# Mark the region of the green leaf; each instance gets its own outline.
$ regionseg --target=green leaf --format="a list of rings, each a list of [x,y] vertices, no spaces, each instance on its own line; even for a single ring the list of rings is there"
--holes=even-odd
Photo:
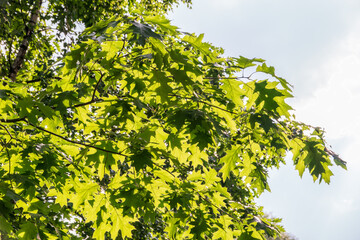
[[[209,228],[209,225],[207,224],[207,220],[205,219],[203,214],[201,211],[197,210],[196,211],[194,215],[195,215],[193,221],[189,223],[190,225],[195,226],[191,228],[191,232],[194,236],[194,239],[202,239],[203,237],[203,235],[205,235]]]
[[[164,17],[164,16],[159,15],[157,16],[145,16],[144,19],[147,22],[149,22],[160,27],[163,31],[168,32],[171,34],[175,34],[177,31],[178,27],[171,25],[169,20]]]
[[[38,102],[36,104],[39,108],[42,113],[48,118],[52,119],[57,116],[57,115],[54,110],[50,107]]]
[[[221,216],[219,223],[222,225],[221,227],[217,229],[213,236],[213,239],[234,239],[233,232],[229,227],[232,223],[231,219],[229,216],[225,215],[226,216]]]
[[[156,92],[160,97],[163,102],[169,101],[169,95],[172,91],[172,88],[168,85],[170,81],[170,79],[166,77],[166,75],[162,72],[158,71],[154,71],[153,74],[154,74],[153,79],[152,79],[154,83],[156,82],[160,83],[160,86],[156,88]]]
[[[28,222],[26,223],[25,223],[20,226],[20,230],[17,233],[20,238],[26,240],[32,240],[37,238],[37,234],[38,232],[36,227],[32,222]]]
[[[329,155],[333,157],[335,164],[342,167],[343,169],[347,170],[347,165],[346,167],[347,162],[341,159],[338,154],[337,154],[331,150],[326,147],[324,148],[325,152],[329,154]]]
[[[0,89],[0,99],[7,99],[9,95],[10,92],[11,94],[11,91],[9,90]]]
[[[7,233],[10,233],[12,230],[13,229],[11,225],[6,219],[3,215],[0,215],[0,231]]]
[[[240,147],[234,147],[227,151],[225,156],[221,158],[220,162],[218,163],[223,164],[224,164],[220,171],[222,174],[222,178],[224,182],[229,176],[231,171],[232,172],[236,167],[236,163],[240,161],[239,156],[241,149]]]
[[[174,176],[169,173],[169,172],[162,170],[154,170],[153,172],[154,176],[158,177],[162,180],[166,182],[173,182],[174,180]]]
[[[190,89],[188,87],[192,82],[191,80],[185,71],[173,69],[168,70],[170,71],[174,78],[176,82],[181,83],[186,90]]]
[[[265,61],[265,60],[258,58],[254,58],[252,59],[246,58],[242,56],[238,57],[240,58],[235,58],[236,62],[237,62],[237,66],[238,66],[243,69],[254,66],[256,66],[256,63],[260,62],[261,63]]]
[[[279,115],[279,116],[283,115],[287,117],[291,116],[290,115],[288,111],[292,109],[289,105],[285,103],[284,99],[290,96],[288,93],[283,90],[280,90],[276,88],[276,83],[272,83],[265,80],[263,81],[255,82],[255,87],[254,92],[259,94],[255,102],[258,106],[263,106],[265,109]],[[260,107],[259,108],[261,111]]]
[[[236,107],[237,106],[243,107],[243,103],[242,99],[245,93],[244,92],[240,87],[240,85],[244,84],[242,82],[235,79],[226,79],[226,78],[222,80],[223,85],[220,87],[226,92],[225,96],[235,103]]]
[[[305,148],[307,152],[307,154],[304,160],[305,165],[307,166],[310,172],[313,177],[314,181],[320,177],[319,183],[322,180],[329,184],[330,182],[330,178],[333,174],[329,168],[331,164],[327,154],[323,151],[323,147],[319,142],[310,140],[306,142],[306,146]]]
[[[115,57],[119,52],[120,51],[124,48],[124,42],[122,41],[106,41],[101,44],[102,49],[106,54],[106,60],[109,60]]]
[[[259,164],[255,164],[255,169],[251,172],[250,176],[254,179],[251,184],[252,184],[253,187],[257,189],[258,193],[261,194],[265,189],[269,191],[270,191],[269,184],[268,186],[267,179],[267,174],[266,169]]]
[[[268,133],[271,128],[274,128],[276,131],[277,127],[276,125],[269,117],[269,116],[256,113],[251,115],[249,120],[252,128],[255,128],[255,123],[259,123],[261,127],[265,130],[266,133]]]
[[[276,76],[275,72],[275,68],[272,66],[267,66],[264,62],[262,65],[258,65],[257,69],[255,70],[258,72],[263,72],[269,74],[279,80],[279,81],[283,88],[289,91],[291,91],[291,89],[292,85],[291,85],[284,79],[280,77]]]
[[[172,219],[168,220],[168,224],[165,230],[169,233],[169,237],[172,239],[174,239],[175,234],[176,235],[178,228],[178,224],[177,224],[179,220],[176,218],[170,218]]]
[[[185,35],[182,40],[189,43],[197,50],[206,58],[205,61],[210,60],[208,61],[212,62],[216,60],[216,57],[213,52],[210,51],[210,45],[207,43],[202,42],[202,40],[204,36],[204,34],[201,34],[197,37],[189,35]]]
[[[150,152],[146,149],[145,149],[141,151],[136,153],[131,157],[132,163],[132,164],[138,172],[139,171],[147,166],[150,166],[150,168],[153,164],[152,160],[152,156]]]
[[[118,234],[117,233],[119,229],[123,238],[129,238],[132,236],[132,232],[135,228],[133,224],[131,223],[133,220],[134,219],[128,216],[122,216],[122,213],[119,213],[118,210],[115,210],[115,212],[111,214],[112,225],[113,225],[111,232],[110,233],[114,240]]]
[[[147,39],[151,37],[161,40],[162,39],[160,35],[154,32],[152,27],[146,24],[141,23],[134,21],[130,21],[131,25],[129,28],[135,35],[136,36],[134,40],[136,40],[140,45],[144,46]]]
[[[93,195],[94,193],[98,191],[99,185],[96,183],[83,183],[85,184],[81,184],[80,187],[76,189],[76,196],[75,194],[73,199],[71,199],[71,200],[75,209],[78,209],[79,206],[87,200],[89,196]]]

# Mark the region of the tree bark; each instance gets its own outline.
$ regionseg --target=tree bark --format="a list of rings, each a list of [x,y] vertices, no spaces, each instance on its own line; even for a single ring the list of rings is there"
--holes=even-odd
[[[19,70],[20,70],[25,58],[25,55],[28,49],[29,44],[35,28],[39,20],[40,11],[42,3],[42,0],[38,0],[34,6],[28,23],[25,27],[25,35],[21,43],[20,48],[12,65],[11,65],[9,77],[13,82],[16,81],[17,74]]]

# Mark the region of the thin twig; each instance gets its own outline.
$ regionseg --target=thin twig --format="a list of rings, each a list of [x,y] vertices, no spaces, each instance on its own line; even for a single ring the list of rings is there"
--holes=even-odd
[[[95,99],[97,89],[99,85],[102,80],[102,78],[106,75],[104,73],[100,72],[101,75],[96,85],[95,86],[92,96],[91,102],[92,101],[96,100]]]
[[[83,103],[77,104],[73,106],[69,107],[71,108],[75,108],[88,105],[93,103],[98,102],[96,100],[94,101],[93,100]]]
[[[9,131],[4,125],[0,124],[1,127],[4,128],[10,137],[12,139],[13,139],[12,135]]]
[[[27,81],[26,82],[27,84],[32,83],[39,82],[43,79],[35,79]],[[57,80],[61,80],[61,78],[59,77],[50,77]]]
[[[202,103],[204,104],[218,109],[232,114],[238,114],[234,112],[220,107],[214,105],[210,103],[206,102],[202,100],[196,100],[197,102]],[[181,96],[174,94],[170,94],[170,96],[173,96],[182,98],[188,100],[193,100],[193,98],[190,98]]]
[[[234,80],[241,79],[250,79],[250,77],[240,76],[242,77],[224,77],[218,76],[220,77],[204,77],[204,79],[236,79]]]
[[[101,75],[98,81],[95,86],[92,96],[91,100],[87,102],[83,103],[77,104],[69,108],[75,108],[91,104],[97,102],[96,98],[95,100],[96,94],[96,92],[100,83],[102,80],[102,78],[106,75],[99,70]],[[96,70],[91,70],[94,71]]]

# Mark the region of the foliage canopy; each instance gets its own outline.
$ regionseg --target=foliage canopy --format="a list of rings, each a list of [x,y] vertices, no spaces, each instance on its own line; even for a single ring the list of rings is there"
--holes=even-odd
[[[3,238],[17,239],[264,239],[277,236],[283,230],[278,220],[267,218],[253,200],[265,190],[270,190],[267,181],[267,170],[282,164],[287,153],[291,152],[294,164],[300,175],[307,169],[315,180],[330,182],[331,171],[329,167],[334,163],[346,169],[345,163],[326,146],[323,130],[296,121],[286,100],[291,96],[291,84],[276,75],[274,69],[259,58],[224,57],[222,49],[202,41],[203,37],[181,32],[163,16],[178,0],[111,1],[48,0],[18,1],[0,1],[0,131],[1,155],[0,162],[0,230]],[[79,34],[76,29],[87,28]]]

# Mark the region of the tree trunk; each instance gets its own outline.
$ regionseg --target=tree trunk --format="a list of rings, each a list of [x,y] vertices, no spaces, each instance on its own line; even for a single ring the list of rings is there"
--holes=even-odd
[[[16,81],[17,74],[21,67],[24,61],[26,52],[27,52],[30,41],[33,34],[34,29],[37,24],[39,20],[40,11],[42,2],[42,0],[38,0],[34,6],[32,11],[31,14],[29,22],[25,27],[25,35],[21,43],[20,48],[14,61],[12,65],[11,65],[9,77],[13,82]]]

